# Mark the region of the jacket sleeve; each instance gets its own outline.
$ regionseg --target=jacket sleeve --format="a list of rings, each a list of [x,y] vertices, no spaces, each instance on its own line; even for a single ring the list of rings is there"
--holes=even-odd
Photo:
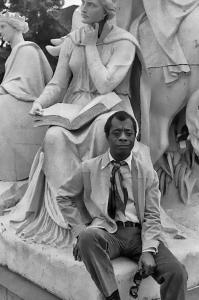
[[[157,251],[159,244],[161,233],[162,225],[161,227],[160,208],[160,199],[159,182],[157,174],[154,169],[150,174],[151,174],[147,180],[147,184],[145,192],[145,203],[144,220],[142,226],[142,251],[146,251],[152,249],[156,250]]]
[[[83,168],[81,164],[80,167],[76,169],[74,175],[70,178],[59,188],[56,200],[61,213],[64,219],[66,224],[71,228],[75,236],[77,236],[81,230],[82,231],[86,226],[84,224],[85,220],[83,220],[83,216],[89,218],[88,213],[85,207],[83,199],[84,186],[83,183]]]

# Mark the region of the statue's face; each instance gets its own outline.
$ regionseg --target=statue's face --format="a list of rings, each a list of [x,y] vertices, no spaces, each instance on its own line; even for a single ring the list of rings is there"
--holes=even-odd
[[[129,156],[134,145],[136,134],[131,119],[127,119],[123,121],[121,121],[115,118],[113,118],[111,124],[110,133],[109,131],[109,136],[107,137],[110,149],[110,152],[112,156],[115,160],[123,160],[127,158]]]
[[[15,33],[15,29],[10,25],[6,22],[0,22],[0,33],[1,37],[4,41],[11,42],[13,38]]]
[[[88,24],[92,24],[97,23],[104,19],[105,15],[105,11],[99,0],[82,0],[81,10],[82,22]]]

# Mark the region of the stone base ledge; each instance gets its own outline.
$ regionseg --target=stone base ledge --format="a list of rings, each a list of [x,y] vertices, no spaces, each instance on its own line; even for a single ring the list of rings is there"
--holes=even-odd
[[[0,299],[9,300],[18,300],[22,299],[29,300],[36,300],[34,299],[43,300],[61,300],[61,299],[49,293],[49,292],[34,284],[25,278],[11,271],[6,267],[4,267],[0,266]]]
[[[27,244],[14,235],[12,231],[8,230],[0,232],[0,265],[6,267],[10,270],[20,275],[45,290],[54,295],[59,299],[66,300],[101,300],[103,299],[95,285],[91,279],[89,273],[87,272],[83,263],[74,261],[71,248],[63,249],[57,249],[43,245]],[[168,245],[171,250],[186,267],[189,275],[188,287],[192,288],[199,285],[199,241],[194,239],[187,239],[185,240],[168,240]],[[113,264],[122,300],[133,300],[129,295],[129,290],[132,285],[134,275],[137,269],[137,265],[128,259],[121,257],[113,260]],[[139,300],[152,300],[159,298],[159,287],[152,278],[148,278],[142,281],[140,289]],[[34,299],[40,299],[38,296]],[[1,276],[0,283],[1,284]]]

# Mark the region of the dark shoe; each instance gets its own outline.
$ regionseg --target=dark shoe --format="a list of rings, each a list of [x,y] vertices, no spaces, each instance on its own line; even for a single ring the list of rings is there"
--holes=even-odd
[[[106,300],[121,300],[119,293],[119,291],[117,290],[113,292],[110,296],[106,297]]]

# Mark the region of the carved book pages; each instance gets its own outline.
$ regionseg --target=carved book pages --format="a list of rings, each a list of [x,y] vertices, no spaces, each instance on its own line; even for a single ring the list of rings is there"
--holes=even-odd
[[[34,122],[34,127],[50,125],[54,125],[63,127],[69,130],[77,130],[89,123],[93,121],[99,115],[109,111],[116,105],[121,102],[121,98],[113,92],[107,94],[98,96],[91,100],[87,105],[83,107],[80,105],[76,104],[58,103],[51,106],[43,110],[42,115],[33,116]]]

